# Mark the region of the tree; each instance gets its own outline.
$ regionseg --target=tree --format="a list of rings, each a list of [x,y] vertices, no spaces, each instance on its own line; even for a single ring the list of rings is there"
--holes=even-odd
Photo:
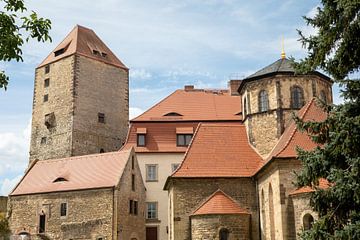
[[[322,0],[322,6],[313,18],[305,17],[305,21],[310,25],[318,29],[318,33],[314,36],[305,36],[300,32],[301,41],[308,51],[308,56],[295,65],[299,72],[306,72],[315,70],[319,68],[330,74],[342,87],[343,104],[327,106],[324,102],[322,105],[328,116],[324,122],[303,122],[296,118],[298,129],[306,131],[319,146],[311,151],[298,150],[298,158],[303,162],[303,168],[297,177],[297,186],[311,186],[316,189],[311,198],[310,203],[314,210],[318,212],[319,218],[310,230],[302,232],[301,239],[360,239],[360,80],[348,78],[358,72],[360,64],[360,0]],[[320,189],[317,184],[320,178],[326,179],[331,185],[326,189]]]
[[[51,22],[49,19],[39,18],[33,10],[28,16],[24,16],[27,12],[27,8],[26,8],[23,0],[0,0],[0,3],[4,2],[4,11],[0,11],[0,61],[10,61],[14,60],[19,61],[23,61],[21,48],[25,42],[27,42],[31,39],[35,39],[40,42],[51,41],[49,34],[49,30],[51,29]],[[0,88],[4,88],[6,90],[9,80],[9,78],[4,71],[0,69]]]
[[[3,237],[1,238],[7,239],[8,235],[9,237],[10,231],[8,221],[3,214],[0,213],[0,238]]]

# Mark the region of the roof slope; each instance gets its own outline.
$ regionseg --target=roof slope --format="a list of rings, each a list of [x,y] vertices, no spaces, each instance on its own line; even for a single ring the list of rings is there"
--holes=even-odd
[[[112,187],[117,185],[121,177],[131,152],[131,150],[127,151],[120,151],[108,153],[81,156],[59,159],[53,159],[37,161],[28,171],[20,182],[11,193],[10,196],[18,195],[40,193],[87,189]],[[65,181],[54,182],[55,180],[61,178],[65,179]]]
[[[294,73],[294,69],[292,66],[292,61],[286,58],[282,58],[267,66],[251,75],[245,78],[246,79],[254,78],[273,73]]]
[[[231,123],[214,124],[206,123],[204,124],[200,124],[179,168],[172,174],[172,177],[247,177],[251,176],[264,164],[262,159],[249,144],[245,127],[243,124]]]
[[[105,63],[113,65],[121,68],[128,69],[115,55],[96,34],[93,30],[77,25],[76,25],[70,33],[66,37],[45,59],[38,67],[41,67],[48,64],[76,53],[87,57],[101,61]],[[63,53],[55,57],[55,52],[60,51],[58,50],[64,49],[64,53]],[[92,50],[97,50],[99,54],[94,54]],[[102,56],[101,53],[105,53],[106,56]]]
[[[177,90],[141,115],[132,120],[132,122],[137,121],[205,121],[228,120],[241,120],[242,116],[239,114],[241,111],[241,105],[240,96],[231,96],[228,90],[198,90]]]
[[[272,158],[291,157],[297,157],[296,147],[299,147],[305,150],[310,150],[316,147],[318,145],[313,142],[306,132],[300,132],[297,128],[294,120],[285,131],[279,140],[277,144],[269,155],[268,160]],[[299,118],[305,121],[324,121],[328,115],[316,104],[316,99],[314,98],[306,104],[298,113]]]
[[[185,153],[188,148],[185,146],[177,146],[176,135],[177,129],[182,128],[188,128],[193,130],[193,133],[197,127],[198,122],[174,122],[160,123],[162,124],[151,122],[132,122],[129,130],[127,139],[125,144],[122,149],[129,149],[134,146],[136,152],[148,153],[155,152],[174,152]],[[146,145],[142,147],[137,146],[137,135],[138,129],[146,129]]]
[[[220,190],[218,190],[208,198],[204,203],[200,205],[200,207],[195,210],[192,215],[196,215],[217,214],[251,214],[246,210],[241,208],[237,202],[236,202],[230,197]]]
[[[330,187],[330,184],[326,179],[322,178],[320,179],[319,180],[319,185],[315,187],[305,186],[297,189],[290,193],[290,195],[293,195],[305,193],[310,193],[315,191],[317,189],[315,188],[326,189]]]

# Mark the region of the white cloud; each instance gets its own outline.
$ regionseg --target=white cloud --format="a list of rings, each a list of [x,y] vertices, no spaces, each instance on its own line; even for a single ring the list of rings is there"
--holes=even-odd
[[[144,69],[130,69],[130,80],[134,80],[132,79],[139,80],[144,80],[151,79],[152,77],[152,76],[151,72],[148,71]]]
[[[19,175],[11,179],[7,178],[6,178],[1,181],[0,182],[1,187],[0,188],[0,195],[3,196],[7,196],[10,192],[16,185],[20,180],[22,177],[22,175]]]
[[[129,116],[130,120],[138,116],[144,112],[145,111],[141,109],[136,107],[130,107],[129,110]]]

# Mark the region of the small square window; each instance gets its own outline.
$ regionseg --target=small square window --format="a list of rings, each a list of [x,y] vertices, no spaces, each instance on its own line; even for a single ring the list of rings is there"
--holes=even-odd
[[[60,208],[60,216],[67,216],[67,203],[61,203]]]
[[[146,135],[144,134],[137,134],[137,146],[145,146],[146,144],[146,137],[145,139]]]
[[[178,168],[180,164],[178,163],[173,163],[175,164],[171,164],[171,169],[173,173],[177,168]]]
[[[50,81],[50,79],[48,78],[44,80],[44,87],[49,87]]]
[[[177,146],[188,146],[190,143],[193,135],[191,134],[177,134]]]
[[[47,138],[46,137],[42,137],[41,140],[41,144],[46,144],[47,140]]]
[[[49,73],[50,71],[50,65],[46,65],[45,68],[45,74]]]
[[[157,177],[158,173],[157,175],[158,165],[156,164],[147,164],[146,167],[146,181],[157,181],[158,175]]]
[[[146,203],[147,210],[146,214],[146,218],[149,219],[157,219],[157,202],[150,202]]]
[[[105,123],[105,114],[103,113],[98,113],[98,122],[101,123]]]
[[[46,102],[48,101],[48,94],[45,94],[43,97],[43,101]]]

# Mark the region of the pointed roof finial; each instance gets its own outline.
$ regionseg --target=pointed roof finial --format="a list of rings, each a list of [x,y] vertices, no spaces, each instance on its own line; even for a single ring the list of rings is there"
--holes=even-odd
[[[285,59],[286,57],[286,55],[284,49],[284,38],[282,35],[282,46],[281,59]]]

